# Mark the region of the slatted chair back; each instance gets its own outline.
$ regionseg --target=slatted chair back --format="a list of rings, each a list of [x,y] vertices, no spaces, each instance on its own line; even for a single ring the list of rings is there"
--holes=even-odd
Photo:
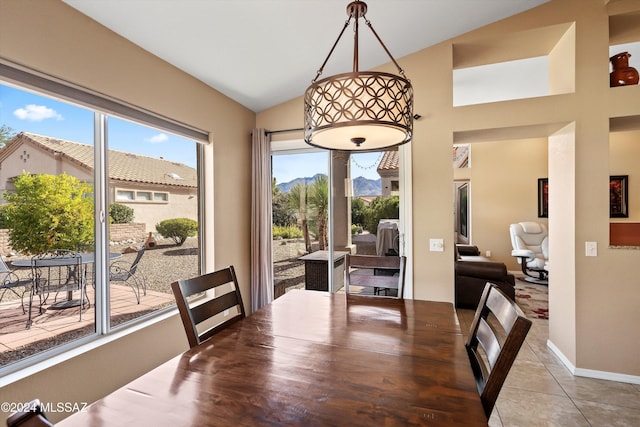
[[[355,255],[347,254],[345,258],[345,290],[348,295],[351,285],[373,288],[374,294],[378,294],[380,290],[385,289],[385,296],[388,290],[397,290],[397,297],[402,299],[405,279],[406,261],[406,256],[383,256]]]
[[[488,420],[504,382],[524,341],[532,323],[524,314],[517,304],[510,300],[495,284],[487,283],[485,287],[472,324],[466,346],[478,390]]]
[[[187,336],[190,347],[194,347],[235,322],[245,317],[245,312],[237,279],[233,265],[226,268],[190,279],[180,280],[171,285]],[[233,288],[230,292],[222,293],[225,285]],[[195,299],[191,297],[205,292],[205,295]],[[199,331],[199,326],[204,323],[205,328],[200,327],[205,330]],[[213,324],[206,323],[213,320]]]
[[[131,276],[135,275],[136,271],[144,253],[145,253],[146,245],[143,244],[138,251],[136,257],[131,265],[129,269],[129,273]]]

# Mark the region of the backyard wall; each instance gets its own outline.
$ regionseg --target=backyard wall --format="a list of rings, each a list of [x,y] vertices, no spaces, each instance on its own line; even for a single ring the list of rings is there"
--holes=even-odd
[[[142,223],[132,223],[130,224],[114,224],[110,225],[110,241],[116,244],[125,242],[132,239],[137,242],[144,240],[147,236],[146,228],[146,224]],[[0,253],[4,256],[10,255],[13,251],[9,243],[9,229],[0,229]]]

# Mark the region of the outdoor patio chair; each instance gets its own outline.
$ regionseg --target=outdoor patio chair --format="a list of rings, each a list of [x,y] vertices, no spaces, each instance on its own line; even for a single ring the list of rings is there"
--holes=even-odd
[[[134,261],[130,264],[124,261],[114,261],[110,266],[109,278],[111,283],[120,283],[128,285],[132,290],[136,298],[138,304],[140,304],[140,290],[142,287],[143,295],[146,295],[146,279],[143,273],[139,268],[139,264],[145,252],[146,247],[143,243],[138,251]]]
[[[0,303],[8,291],[21,298],[21,306],[23,314],[27,314],[24,305],[24,296],[30,289],[32,281],[30,278],[22,279],[15,273],[9,269],[3,258],[0,255],[0,291],[2,292],[0,295]],[[20,287],[24,288],[21,294],[15,290]]]
[[[345,260],[345,290],[347,294],[350,293],[350,286],[354,285],[369,288],[373,288],[374,295],[378,295],[380,291],[384,289],[385,295],[389,295],[389,291],[397,290],[396,296],[401,300],[403,297],[403,290],[405,278],[406,260],[406,256],[383,256],[355,255],[347,254]]]
[[[82,318],[82,310],[85,306],[90,307],[90,301],[86,292],[86,281],[84,276],[82,256],[77,252],[66,250],[57,249],[43,252],[31,258],[32,284],[29,301],[29,310],[27,324],[28,329],[32,323],[32,309],[34,297],[39,296],[39,314],[43,313],[43,307],[47,302],[51,294],[55,294],[51,309],[64,309],[80,305],[80,322]],[[80,291],[80,299],[73,299],[71,294],[75,291]],[[61,292],[66,295],[66,300],[58,302],[58,296]]]
[[[245,318],[245,312],[237,279],[233,265],[226,268],[190,279],[180,280],[171,285],[185,330],[190,347],[194,347],[226,327],[239,320]],[[208,321],[224,312],[223,320],[212,325]],[[230,292],[223,293],[230,284],[234,285]],[[204,330],[198,331],[198,325],[205,326]],[[192,298],[198,294],[202,294],[202,298]],[[211,290],[215,293],[212,296],[206,292]],[[222,290],[218,288],[222,286]]]

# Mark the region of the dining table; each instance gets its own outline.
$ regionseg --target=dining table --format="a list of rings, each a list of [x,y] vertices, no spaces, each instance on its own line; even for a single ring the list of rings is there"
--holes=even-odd
[[[113,426],[134,425],[167,426],[408,426],[414,425],[488,426],[476,385],[457,317],[452,303],[300,290],[292,290],[273,302],[218,333],[208,340],[179,355],[58,423],[57,426]]]

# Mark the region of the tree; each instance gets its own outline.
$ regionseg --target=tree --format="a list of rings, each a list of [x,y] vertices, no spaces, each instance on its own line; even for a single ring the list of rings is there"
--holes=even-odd
[[[9,141],[18,133],[14,129],[6,125],[0,125],[0,148],[4,147],[8,141]]]
[[[94,239],[94,225],[92,187],[76,178],[65,174],[59,175],[38,174],[34,175],[24,173],[14,179],[15,192],[2,195],[8,203],[6,210],[6,218],[9,229],[9,242],[13,249],[30,254],[34,254],[53,249],[63,249],[74,250],[92,244]]]
[[[296,224],[295,212],[290,208],[289,198],[289,194],[281,191],[281,189],[276,186],[276,179],[273,177],[272,186],[272,220],[274,225],[282,227],[288,227]]]
[[[399,196],[388,196],[386,197],[376,197],[365,210],[365,215],[364,228],[372,234],[377,234],[377,227],[380,219],[394,218],[395,219],[399,218]]]
[[[363,200],[359,198],[352,198],[351,203],[351,212],[352,224],[363,225],[365,220],[365,210],[366,206]]]
[[[320,250],[325,250],[328,246],[327,226],[328,220],[328,203],[329,199],[328,194],[328,178],[323,175],[319,175],[316,179],[309,187],[308,205],[312,210],[317,223],[317,236]]]
[[[289,195],[289,206],[293,209],[297,211],[297,218],[300,223],[301,228],[305,242],[306,251],[310,253],[312,250],[308,226],[307,211],[308,208],[307,203],[307,186],[306,182],[300,182],[291,188]]]

